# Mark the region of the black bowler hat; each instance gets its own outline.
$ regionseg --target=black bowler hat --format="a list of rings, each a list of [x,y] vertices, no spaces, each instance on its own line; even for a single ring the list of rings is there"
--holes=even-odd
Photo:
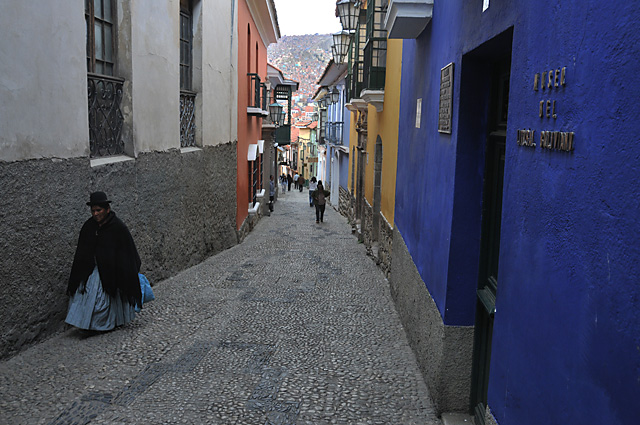
[[[103,192],[98,191],[100,192],[94,192],[90,194],[90,201],[86,203],[89,206],[97,205],[100,204],[111,203],[111,200],[108,200],[107,195]]]

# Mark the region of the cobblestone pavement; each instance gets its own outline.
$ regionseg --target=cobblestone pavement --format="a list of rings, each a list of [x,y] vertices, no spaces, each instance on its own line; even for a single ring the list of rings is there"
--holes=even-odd
[[[391,300],[387,281],[366,254],[364,246],[358,243],[345,219],[328,205],[324,222],[316,225],[314,209],[309,207],[307,194],[292,191],[280,196],[272,216],[264,217],[242,243],[154,286],[156,300],[148,304],[132,323],[114,331],[91,336],[72,328],[0,363],[0,424],[243,424],[278,425],[299,424],[440,424]]]

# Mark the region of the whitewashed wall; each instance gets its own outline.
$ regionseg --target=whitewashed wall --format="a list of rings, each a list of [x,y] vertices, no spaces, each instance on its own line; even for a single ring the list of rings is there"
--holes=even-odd
[[[86,35],[83,0],[14,1],[0,1],[0,160],[11,161],[39,158],[89,156],[88,135],[86,65]]]
[[[237,139],[237,95],[238,91],[237,72],[237,57],[238,53],[237,30],[237,1],[218,2],[204,1],[203,10],[203,37],[207,41],[202,48],[203,65],[202,73],[203,85],[203,103],[202,107],[203,119],[202,125],[204,136],[203,145],[215,145]]]

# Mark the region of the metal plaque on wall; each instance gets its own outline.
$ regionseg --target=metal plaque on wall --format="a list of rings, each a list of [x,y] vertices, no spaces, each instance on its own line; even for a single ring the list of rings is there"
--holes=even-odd
[[[452,120],[453,81],[453,74],[454,64],[450,63],[441,69],[440,93],[439,102],[439,109],[438,132],[451,134]]]

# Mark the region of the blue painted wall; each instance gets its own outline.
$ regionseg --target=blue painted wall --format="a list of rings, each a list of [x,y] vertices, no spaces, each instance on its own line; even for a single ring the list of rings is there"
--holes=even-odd
[[[418,39],[404,41],[395,221],[446,325],[473,325],[477,282],[484,144],[489,74],[482,64],[498,49],[489,41],[506,31],[512,39],[512,50],[498,294],[493,339],[489,404],[500,425],[567,424],[636,424],[640,415],[640,157],[640,6],[639,2],[491,0],[489,11],[482,13],[482,1],[449,0],[435,3],[432,21]],[[452,61],[455,65],[453,131],[449,136],[437,132],[440,69]],[[541,130],[576,132],[574,153],[542,150],[538,139]],[[533,91],[534,74],[566,66],[566,86],[549,92]],[[523,147],[516,144],[517,129],[536,129],[536,148]],[[538,117],[540,100],[556,100],[557,119]],[[421,129],[415,129],[416,98],[423,98]]]

